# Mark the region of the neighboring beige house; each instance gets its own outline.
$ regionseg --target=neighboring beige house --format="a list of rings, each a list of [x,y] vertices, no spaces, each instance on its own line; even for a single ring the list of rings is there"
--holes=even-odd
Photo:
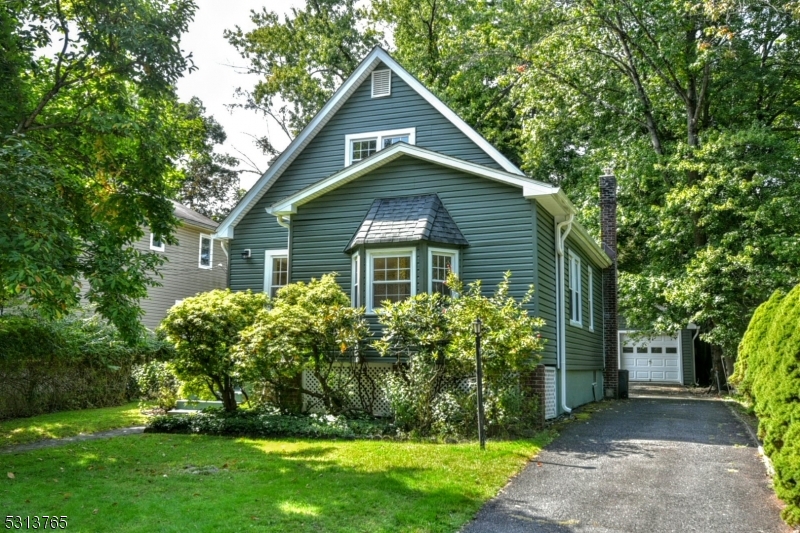
[[[219,241],[213,238],[218,223],[178,203],[173,201],[175,216],[182,222],[176,230],[177,245],[170,245],[162,242],[146,227],[144,237],[134,245],[137,249],[163,254],[168,260],[160,269],[162,277],[159,281],[162,286],[149,288],[148,297],[140,302],[142,309],[146,312],[141,321],[145,326],[152,329],[156,328],[172,306],[183,299],[209,290],[227,287],[227,278],[228,258]]]

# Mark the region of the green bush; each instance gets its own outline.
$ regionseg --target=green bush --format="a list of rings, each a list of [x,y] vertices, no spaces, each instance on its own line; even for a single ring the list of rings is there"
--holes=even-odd
[[[230,412],[237,410],[235,394],[236,379],[234,366],[233,349],[240,339],[240,333],[252,324],[258,312],[267,306],[269,299],[264,293],[234,292],[227,289],[210,291],[184,300],[170,309],[159,329],[174,346],[175,354],[171,363],[179,379],[186,381],[199,379],[206,383],[210,390],[218,400],[222,401],[225,409]]]
[[[395,435],[395,429],[389,422],[371,419],[356,419],[330,415],[284,415],[275,410],[266,409],[240,410],[234,413],[227,413],[219,409],[207,409],[201,413],[189,415],[166,415],[151,417],[145,432],[197,434],[258,438],[273,437],[325,438],[331,439],[376,438]]]
[[[773,462],[776,474],[773,481],[777,495],[787,504],[781,515],[791,525],[800,524],[800,284],[784,296],[777,292],[765,303],[757,309],[741,342],[733,382],[738,384],[741,392],[752,398],[755,412],[759,419],[759,436],[763,440],[765,452]]]
[[[120,405],[130,399],[129,380],[133,365],[153,359],[169,357],[170,348],[152,335],[145,336],[135,346],[125,343],[115,328],[96,316],[86,317],[76,315],[60,320],[46,320],[35,315],[0,316],[0,381],[3,385],[3,393],[0,397],[0,419],[26,416],[62,410]]]
[[[179,389],[181,385],[169,363],[161,361],[153,361],[134,367],[132,377],[136,383],[140,407],[153,404],[162,411],[167,411],[175,407],[178,399]]]
[[[484,400],[487,428],[492,435],[526,434],[536,425],[537,398],[524,394],[519,382],[520,374],[533,370],[540,360],[543,343],[538,332],[544,323],[541,319],[530,316],[526,307],[532,295],[532,288],[519,302],[509,294],[509,272],[491,297],[483,296],[480,281],[465,287],[455,275],[449,277],[448,284],[459,297],[454,298],[437,294],[421,294],[397,303],[386,302],[377,312],[385,334],[374,346],[382,356],[396,358],[399,364],[397,372],[386,379],[385,392],[393,411],[397,427],[415,436],[447,438],[474,436],[477,432],[477,389],[471,378],[475,375],[475,336],[472,325],[477,317],[482,321],[482,359],[485,373]]]

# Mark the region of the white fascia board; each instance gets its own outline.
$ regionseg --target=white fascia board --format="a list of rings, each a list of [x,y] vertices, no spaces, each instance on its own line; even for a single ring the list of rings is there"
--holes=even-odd
[[[273,205],[267,212],[273,215],[288,215],[296,213],[298,207],[335,189],[401,156],[405,155],[470,174],[517,187],[529,192],[543,195],[556,193],[558,189],[526,177],[486,167],[405,143],[397,143],[370,156],[287,198]]]
[[[355,71],[335,93],[320,111],[281,154],[217,228],[216,238],[233,239],[234,227],[266,192],[288,166],[311,141],[319,131],[371,73],[376,65],[381,61],[387,66],[422,97],[509,173],[524,176],[523,172],[513,164],[476,131],[469,126],[454,112],[392,58],[381,47],[375,47],[362,61]]]

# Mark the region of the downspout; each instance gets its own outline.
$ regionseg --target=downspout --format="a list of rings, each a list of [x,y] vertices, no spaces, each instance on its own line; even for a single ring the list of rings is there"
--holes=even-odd
[[[557,270],[556,274],[557,280],[557,310],[558,314],[557,319],[557,359],[559,363],[561,378],[561,407],[564,412],[569,413],[572,411],[566,404],[566,323],[565,316],[566,310],[564,288],[565,281],[564,266],[564,245],[572,227],[574,215],[570,214],[567,220],[557,224],[556,229],[555,241],[557,256]],[[566,229],[563,234],[561,232],[565,225]]]
[[[287,229],[291,228],[290,227],[290,217],[286,217],[283,215],[276,215],[276,217],[278,224]]]

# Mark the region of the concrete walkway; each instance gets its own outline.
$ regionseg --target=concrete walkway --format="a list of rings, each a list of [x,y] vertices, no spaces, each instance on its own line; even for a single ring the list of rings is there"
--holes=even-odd
[[[143,433],[145,426],[135,426],[133,427],[121,428],[94,433],[88,434],[80,434],[76,436],[70,437],[43,440],[30,443],[11,446],[0,449],[0,454],[10,454],[19,453],[47,448],[57,447],[79,442]]]
[[[632,388],[630,400],[608,402],[587,421],[575,420],[563,429],[559,438],[544,451],[464,528],[464,533],[567,532],[615,533],[620,532],[784,533],[791,530],[779,518],[781,507],[771,488],[771,483],[750,431],[722,401],[678,387],[668,388]]]

